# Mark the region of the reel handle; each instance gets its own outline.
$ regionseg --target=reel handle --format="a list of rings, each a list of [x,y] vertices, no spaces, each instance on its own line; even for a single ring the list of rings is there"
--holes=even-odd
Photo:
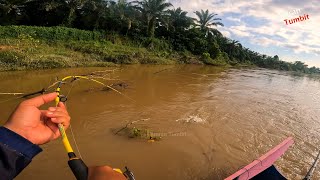
[[[69,158],[68,164],[73,173],[77,180],[87,180],[88,178],[88,168],[84,162],[79,158],[76,157],[74,153],[68,153],[70,160]]]

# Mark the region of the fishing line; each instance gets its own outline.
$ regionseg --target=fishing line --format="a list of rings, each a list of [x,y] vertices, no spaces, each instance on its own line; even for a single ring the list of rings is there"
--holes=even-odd
[[[79,149],[78,145],[76,141],[76,139],[74,135],[71,123],[71,120],[70,123],[70,127],[69,125],[71,133],[73,141],[75,145],[80,158],[83,159]],[[72,81],[71,84],[71,86],[66,96],[67,99],[74,85],[74,81]],[[67,105],[67,100],[65,103],[66,107]]]
[[[70,127],[69,125],[72,136],[72,138],[76,147],[78,153],[80,158],[83,159],[78,146],[75,138],[71,124],[71,121],[70,123]]]

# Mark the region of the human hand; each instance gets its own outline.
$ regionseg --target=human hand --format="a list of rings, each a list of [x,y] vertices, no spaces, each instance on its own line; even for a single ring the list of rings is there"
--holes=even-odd
[[[58,107],[49,107],[48,110],[39,110],[39,107],[52,101],[57,97],[57,93],[50,93],[26,100],[21,103],[12,114],[9,119],[3,126],[18,134],[25,138],[34,144],[40,145],[47,143],[52,140],[57,139],[60,135],[60,134],[57,124],[61,122],[66,130],[70,126],[70,117],[65,106],[61,101],[58,105]]]
[[[93,167],[89,167],[89,171],[88,180],[126,180],[125,176],[122,174],[113,170],[111,167],[107,166],[97,166]]]

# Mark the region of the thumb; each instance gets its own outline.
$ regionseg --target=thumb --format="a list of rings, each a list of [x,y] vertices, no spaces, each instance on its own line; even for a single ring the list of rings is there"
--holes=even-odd
[[[57,93],[55,92],[53,93],[51,93],[35,97],[22,102],[21,105],[30,106],[40,107],[42,105],[48,103],[52,101],[57,97]]]

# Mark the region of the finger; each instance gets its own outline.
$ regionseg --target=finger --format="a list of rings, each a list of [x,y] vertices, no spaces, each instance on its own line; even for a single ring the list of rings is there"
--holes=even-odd
[[[43,121],[45,121],[47,118],[48,120],[48,118],[46,114],[50,112],[47,110],[40,110],[41,114],[40,120]]]
[[[59,102],[58,107],[62,108],[62,109],[66,110],[66,107],[64,103],[63,102]]]
[[[45,114],[47,111],[48,110],[40,110],[41,114]]]
[[[70,120],[71,118],[67,113],[59,111],[52,112],[50,111],[46,111],[45,113],[45,117],[47,117],[51,119],[51,121],[58,124],[58,123],[62,123],[66,128],[68,128],[70,124]]]
[[[68,113],[67,113],[63,111],[46,111],[46,115],[45,113],[46,116],[51,118],[60,116],[64,116],[69,117]]]
[[[89,172],[90,170],[97,171],[108,171],[112,172],[113,169],[111,167],[107,166],[91,166],[93,167],[89,167]]]
[[[53,93],[51,93],[35,97],[36,98],[29,99],[25,101],[22,102],[21,105],[31,106],[40,107],[42,105],[52,101],[57,97],[57,93],[55,92]]]
[[[125,176],[122,174],[115,171],[110,167],[106,166],[97,166],[95,167],[89,167],[89,171],[88,180],[107,180],[105,179],[112,180],[126,180]]]
[[[56,118],[51,118],[51,120],[53,123],[60,124],[60,123],[66,128],[68,128],[70,124],[70,119],[69,119],[66,117],[54,117]]]
[[[66,112],[64,113],[68,114],[67,110],[63,108],[59,107],[49,107],[48,110],[53,112],[57,111],[58,112]]]
[[[47,121],[46,124],[51,130],[53,134],[53,135],[51,139],[52,140],[56,139],[61,136],[60,129],[59,131],[58,124],[61,123],[66,131],[70,125],[70,121],[67,120],[63,117],[58,117],[56,118],[52,118]]]
[[[57,139],[61,135],[58,127],[56,123],[53,123],[53,122],[49,120],[48,122],[47,120],[47,125],[51,130],[53,134],[53,137],[52,135],[51,140]]]

